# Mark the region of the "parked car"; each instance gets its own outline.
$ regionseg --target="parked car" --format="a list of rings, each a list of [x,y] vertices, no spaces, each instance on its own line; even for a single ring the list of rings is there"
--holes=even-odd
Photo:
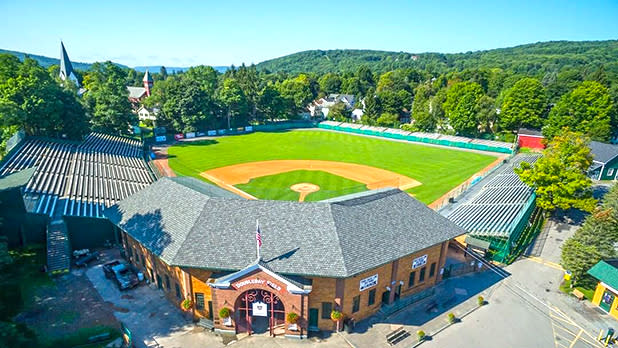
[[[103,264],[103,269],[106,277],[115,280],[120,290],[124,290],[132,288],[138,285],[139,281],[138,277],[136,273],[129,264],[116,260]]]
[[[89,262],[96,260],[99,256],[99,252],[94,251],[96,252],[90,252],[80,257],[74,264],[78,267],[85,267],[87,266]]]

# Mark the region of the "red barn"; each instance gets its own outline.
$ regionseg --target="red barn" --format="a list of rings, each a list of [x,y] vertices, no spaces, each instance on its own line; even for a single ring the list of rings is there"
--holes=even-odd
[[[544,149],[545,147],[542,142],[544,138],[541,132],[536,130],[528,129],[524,128],[520,128],[518,132],[518,144],[520,148],[525,147],[535,149]]]

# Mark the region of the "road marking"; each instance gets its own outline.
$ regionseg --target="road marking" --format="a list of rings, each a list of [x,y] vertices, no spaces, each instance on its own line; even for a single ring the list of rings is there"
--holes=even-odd
[[[534,256],[524,256],[525,258],[530,260],[547,266],[558,270],[564,271],[564,270],[561,265],[558,264],[550,261],[545,260],[541,258]]]
[[[573,341],[572,341],[570,346],[569,347],[569,348],[573,348],[577,341],[581,336],[581,334],[585,331],[582,329],[580,329],[579,333],[577,335]]]

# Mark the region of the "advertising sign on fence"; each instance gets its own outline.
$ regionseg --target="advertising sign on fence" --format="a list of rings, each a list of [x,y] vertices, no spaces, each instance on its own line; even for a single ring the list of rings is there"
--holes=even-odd
[[[197,136],[200,137],[204,136],[207,134],[204,132],[197,132]]]
[[[253,130],[253,126],[246,126],[245,129],[246,132],[252,132]]]
[[[175,140],[179,140],[184,139],[184,135],[181,133],[176,134],[174,136]]]
[[[156,136],[155,139],[156,142],[165,142],[166,140],[166,136],[164,135],[158,135],[160,136]]]
[[[217,130],[217,134],[220,135],[226,134],[226,130],[224,129],[219,129],[221,130]]]
[[[195,138],[196,135],[195,132],[189,132],[185,134],[185,136],[187,139],[191,138]]]
[[[215,136],[217,135],[217,131],[215,130],[210,130],[207,132],[208,136]]]

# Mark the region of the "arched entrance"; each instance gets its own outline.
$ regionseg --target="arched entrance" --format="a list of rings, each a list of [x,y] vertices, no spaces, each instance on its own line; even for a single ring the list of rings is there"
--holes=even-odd
[[[244,292],[236,299],[234,314],[236,325],[236,332],[239,333],[245,332],[249,334],[255,333],[257,334],[269,332],[272,337],[276,328],[285,328],[285,307],[281,299],[276,295],[268,290],[258,289],[252,289]]]

